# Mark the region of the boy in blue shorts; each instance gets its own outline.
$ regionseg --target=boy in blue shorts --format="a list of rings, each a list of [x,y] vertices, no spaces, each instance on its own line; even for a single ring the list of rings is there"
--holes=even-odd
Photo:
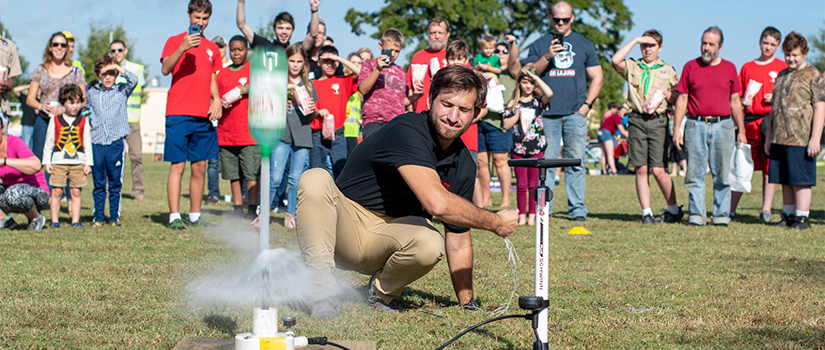
[[[187,160],[191,163],[189,225],[195,227],[201,227],[205,225],[200,212],[203,197],[206,160],[217,158],[219,153],[216,130],[211,122],[221,117],[222,109],[214,73],[222,68],[221,54],[217,45],[205,38],[202,33],[208,24],[212,11],[211,3],[207,0],[190,0],[188,9],[189,25],[193,32],[185,31],[168,39],[164,47],[161,58],[163,75],[172,74],[172,84],[168,92],[166,112],[166,137],[164,153],[164,160],[171,163],[167,184],[168,203],[170,211],[168,227],[172,229],[181,230],[186,228],[180,213],[181,180]]]

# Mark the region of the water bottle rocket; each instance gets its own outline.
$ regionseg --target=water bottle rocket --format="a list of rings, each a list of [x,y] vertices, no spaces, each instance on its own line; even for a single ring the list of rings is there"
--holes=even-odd
[[[281,47],[274,47],[264,48],[260,46],[252,50],[249,91],[249,129],[251,134],[256,140],[261,148],[262,159],[261,176],[261,185],[260,251],[268,250],[269,244],[270,184],[270,159],[273,147],[280,140],[286,126],[286,110],[288,71],[285,50]]]

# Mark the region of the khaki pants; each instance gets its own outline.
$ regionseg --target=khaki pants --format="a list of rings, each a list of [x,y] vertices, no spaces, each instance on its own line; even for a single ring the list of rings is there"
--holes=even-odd
[[[127,145],[131,168],[132,188],[132,194],[136,197],[144,194],[143,175],[142,152],[142,142],[140,125],[139,121],[134,123],[129,123],[130,129],[130,134],[125,139]]]
[[[387,303],[401,294],[404,287],[426,274],[441,260],[445,253],[444,237],[428,219],[412,216],[396,218],[371,211],[345,197],[338,189],[329,173],[323,169],[317,168],[309,170],[302,175],[299,184],[296,216],[298,240],[306,263],[320,274],[319,282],[324,283],[324,276],[331,276],[333,267],[350,270],[370,275],[374,274],[376,295]]]

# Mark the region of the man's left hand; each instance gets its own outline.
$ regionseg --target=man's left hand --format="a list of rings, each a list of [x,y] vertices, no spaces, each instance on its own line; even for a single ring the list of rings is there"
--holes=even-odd
[[[742,131],[738,132],[737,139],[737,147],[744,143],[747,143],[747,138],[745,133],[743,129]]]
[[[209,113],[209,120],[212,121],[219,119],[222,113],[222,106],[220,100],[220,99],[212,101],[212,102],[210,106]]]
[[[807,155],[812,158],[815,158],[819,153],[821,149],[821,147],[820,142],[816,141],[815,143],[813,139],[810,139],[807,148]]]
[[[590,110],[590,106],[589,108],[586,104],[583,104],[577,112],[584,116],[587,116]]]
[[[517,225],[518,219],[518,212],[515,210],[509,209],[511,210],[502,210],[497,212],[496,215],[500,218],[501,223],[494,233],[501,237],[507,237],[513,234]]]

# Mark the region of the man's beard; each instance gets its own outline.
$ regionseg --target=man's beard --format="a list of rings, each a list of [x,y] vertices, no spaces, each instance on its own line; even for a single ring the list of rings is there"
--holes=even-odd
[[[707,52],[703,52],[701,57],[704,63],[709,64],[713,62],[718,56],[717,54],[712,54]]]
[[[449,129],[440,122],[439,118],[432,114],[430,114],[429,119],[431,126],[435,129],[436,133],[441,139],[446,140],[452,142],[459,138],[471,125],[471,122],[457,130],[453,129]]]
[[[447,46],[446,45],[443,41],[437,40],[433,40],[435,41],[430,42],[429,49],[432,51],[439,51],[445,48]]]

